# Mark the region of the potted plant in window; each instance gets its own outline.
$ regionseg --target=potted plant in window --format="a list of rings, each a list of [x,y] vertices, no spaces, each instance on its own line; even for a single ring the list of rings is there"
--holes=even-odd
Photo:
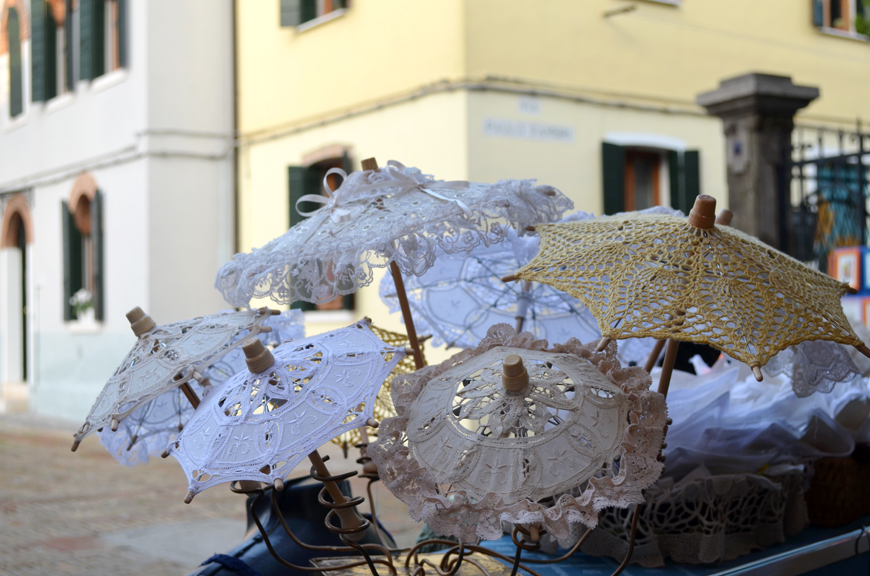
[[[92,293],[83,287],[77,291],[69,300],[76,318],[79,323],[95,323],[94,297]]]

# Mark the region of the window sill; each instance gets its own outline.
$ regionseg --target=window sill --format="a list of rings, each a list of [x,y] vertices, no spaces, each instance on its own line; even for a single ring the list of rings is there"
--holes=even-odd
[[[343,16],[347,12],[347,8],[340,8],[296,26],[296,33],[300,33],[324,24]]]
[[[75,101],[74,93],[70,92],[66,92],[54,97],[45,103],[44,108],[45,114],[50,114],[60,110],[69,106]]]
[[[836,28],[824,27],[818,27],[819,32],[825,35],[832,36],[857,41],[864,43],[870,42],[870,37],[854,32],[841,30]]]
[[[119,68],[92,80],[90,86],[91,91],[95,93],[101,92],[119,84],[125,81],[128,75],[127,70],[123,68]]]
[[[102,323],[95,320],[76,320],[67,322],[66,325],[71,334],[96,334],[102,332]]]
[[[357,315],[354,311],[348,310],[330,310],[326,311],[307,311],[303,313],[305,324],[319,324],[334,323],[349,324],[353,322],[357,319]]]
[[[25,109],[22,113],[17,116],[13,118],[9,118],[4,128],[5,133],[11,132],[20,128],[27,124],[28,120],[28,116],[29,110]]]

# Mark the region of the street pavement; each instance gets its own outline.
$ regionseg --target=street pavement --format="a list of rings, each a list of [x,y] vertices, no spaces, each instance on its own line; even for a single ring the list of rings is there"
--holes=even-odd
[[[191,504],[186,505],[187,481],[181,468],[173,458],[154,458],[146,465],[133,468],[122,467],[102,448],[96,435],[88,437],[74,454],[70,450],[72,435],[80,424],[28,414],[0,414],[0,575],[20,576],[113,575],[171,576],[187,574],[212,554],[229,550],[242,539],[245,531],[244,496],[231,493],[227,484],[213,487],[197,495]],[[375,483],[374,495],[379,516],[401,546],[412,544],[421,526],[407,517],[406,508],[379,483]],[[330,444],[319,451],[332,459],[327,463],[333,474],[359,468],[353,459],[344,460],[339,448]],[[365,496],[365,480],[352,479],[353,493]],[[307,460],[298,466],[291,477],[308,474]],[[362,505],[368,511],[368,501]]]

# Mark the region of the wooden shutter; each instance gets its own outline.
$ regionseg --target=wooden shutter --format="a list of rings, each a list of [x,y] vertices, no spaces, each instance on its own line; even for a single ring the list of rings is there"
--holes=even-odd
[[[64,283],[63,300],[64,320],[68,321],[75,320],[75,315],[69,299],[83,286],[82,267],[82,238],[75,225],[74,218],[66,201],[62,201],[61,218]]]
[[[699,151],[694,151],[688,150],[684,152],[683,172],[685,196],[685,201],[683,210],[687,215],[694,204],[695,198],[701,193],[700,184],[700,166]]]
[[[67,90],[74,91],[74,74],[73,69],[74,65],[73,58],[74,53],[73,44],[73,9],[72,0],[65,0],[65,4],[66,14],[64,22],[64,43],[65,75],[65,85]]]
[[[94,268],[93,272],[94,288],[94,302],[95,318],[100,321],[104,320],[104,304],[105,300],[104,287],[104,245],[102,219],[103,208],[102,205],[102,193],[97,191],[90,207],[91,213],[91,231]]]
[[[20,20],[16,9],[8,8],[7,33],[9,53],[10,95],[9,99],[10,103],[9,113],[11,117],[15,117],[23,112],[23,88],[22,65],[20,31]]]
[[[119,66],[123,68],[128,68],[128,39],[127,0],[116,0],[117,4],[117,36],[118,48]]]
[[[105,17],[103,0],[80,0],[79,5],[80,22],[79,27],[79,51],[80,79],[85,80],[90,80],[103,74],[105,70],[104,53],[104,43]]]
[[[624,179],[625,165],[625,149],[621,146],[604,142],[602,146],[602,169],[603,191],[603,205],[605,214],[612,214],[624,211],[624,203],[625,183]]]
[[[46,83],[47,77],[47,32],[46,28],[47,6],[44,0],[32,0],[31,5],[31,61],[32,101],[37,102],[48,100]]]
[[[681,201],[684,195],[683,186],[683,181],[681,173],[680,158],[680,154],[676,151],[668,151],[668,165],[670,204],[673,209],[681,210]]]
[[[824,0],[811,0],[811,5],[813,25],[820,27],[824,27]]]
[[[317,17],[317,0],[300,0],[300,24],[314,19]]]
[[[298,26],[301,22],[300,18],[301,10],[301,0],[280,0],[280,27],[293,27]]]

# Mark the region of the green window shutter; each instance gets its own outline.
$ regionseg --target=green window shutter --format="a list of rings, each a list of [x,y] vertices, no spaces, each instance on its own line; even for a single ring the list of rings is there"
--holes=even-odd
[[[683,175],[684,179],[685,201],[683,210],[687,215],[694,204],[695,198],[701,193],[700,184],[700,166],[699,151],[685,151],[684,156]]]
[[[48,100],[46,92],[47,66],[46,58],[47,54],[46,40],[47,32],[45,23],[47,16],[47,6],[44,0],[32,0],[31,5],[31,56],[32,88],[32,101],[37,102]]]
[[[613,214],[624,211],[624,202],[625,186],[624,182],[625,164],[625,149],[621,146],[604,142],[602,146],[602,169],[603,191],[603,205],[605,214]]]
[[[11,117],[15,117],[23,112],[23,83],[22,68],[20,22],[17,10],[12,8],[8,9],[7,29],[9,53],[9,85],[10,89],[9,102],[10,102],[9,113]]]
[[[300,0],[300,24],[314,19],[317,17],[317,0]]]
[[[57,84],[57,25],[52,11],[46,3],[46,13],[44,21],[45,33],[44,56],[45,54],[45,93],[46,101],[58,95]]]
[[[683,196],[683,180],[681,176],[680,159],[680,154],[676,151],[668,151],[668,168],[669,182],[670,204],[673,209],[681,210],[681,200]]]
[[[128,41],[127,0],[117,0],[117,16],[118,20],[117,25],[117,35],[119,51],[119,66],[123,68],[128,68]]]
[[[82,238],[75,225],[73,216],[66,201],[62,201],[61,216],[64,283],[63,300],[64,320],[68,321],[75,320],[75,315],[69,299],[83,286],[82,267]]]
[[[104,320],[104,304],[105,300],[104,291],[104,246],[102,220],[103,206],[102,208],[103,194],[98,190],[91,205],[91,232],[93,253],[94,271],[94,302],[95,318],[100,321]]]
[[[91,80],[103,74],[105,69],[104,54],[104,43],[105,17],[103,0],[80,0],[79,5],[80,20],[79,27],[79,54],[80,80]]]
[[[812,12],[813,24],[818,27],[822,27],[824,24],[824,0],[811,0],[812,6]]]
[[[64,43],[65,75],[65,85],[67,90],[74,91],[73,58],[74,53],[73,46],[73,9],[72,0],[65,0],[66,15],[64,23]]]
[[[301,0],[280,0],[280,27],[293,27],[298,26],[301,22],[300,18],[301,12]]]

